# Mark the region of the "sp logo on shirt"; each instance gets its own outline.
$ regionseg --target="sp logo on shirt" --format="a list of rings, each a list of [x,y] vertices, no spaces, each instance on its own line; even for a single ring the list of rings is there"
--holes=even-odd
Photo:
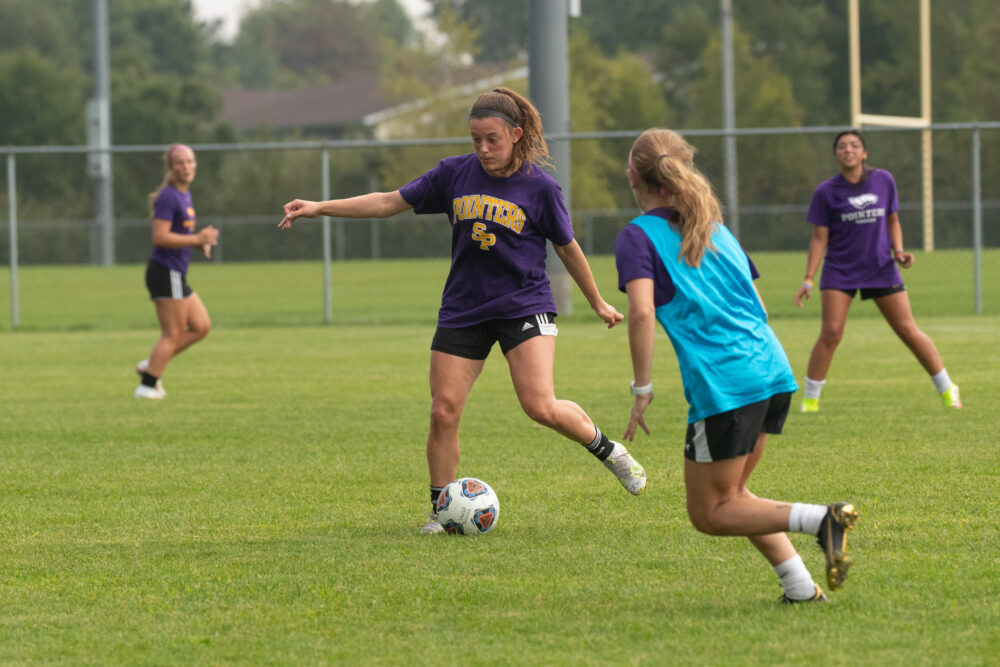
[[[491,246],[493,246],[496,242],[496,235],[486,232],[486,225],[481,222],[477,222],[473,226],[472,240],[480,243],[480,250],[489,251]]]

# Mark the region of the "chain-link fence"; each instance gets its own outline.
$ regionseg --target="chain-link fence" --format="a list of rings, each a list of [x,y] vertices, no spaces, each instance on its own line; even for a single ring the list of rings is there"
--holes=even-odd
[[[383,220],[324,220],[322,224],[297,226],[296,234],[276,237],[282,204],[295,197],[314,199],[352,196],[375,190],[394,190],[446,157],[472,150],[466,138],[393,141],[313,141],[195,145],[200,169],[192,187],[199,225],[212,224],[223,230],[214,257],[215,262],[446,257],[450,254],[450,230],[443,217],[406,214]],[[110,149],[114,188],[110,215],[95,215],[94,153],[86,147],[2,147],[6,186],[0,193],[6,215],[0,228],[0,261],[11,267],[14,291],[18,264],[145,263],[150,251],[149,195],[163,179],[162,146],[117,146]],[[976,265],[977,294],[982,288],[978,264],[982,249],[1000,246],[1000,165],[994,158],[1000,148],[1000,123],[933,124],[933,236],[929,245],[925,237],[923,184],[926,173],[921,163],[920,130],[901,128],[866,129],[869,164],[891,170],[897,181],[906,247],[910,248],[970,249]],[[814,186],[839,171],[831,150],[833,137],[842,127],[737,129],[738,204],[734,209],[723,200],[726,220],[749,251],[805,251],[812,228],[804,221]],[[615,235],[636,213],[624,173],[625,156],[638,131],[553,135],[549,140],[571,142],[571,210],[579,242],[588,255],[612,254]],[[721,194],[726,191],[723,141],[729,135],[723,130],[692,130],[682,132],[699,150],[695,161]]]

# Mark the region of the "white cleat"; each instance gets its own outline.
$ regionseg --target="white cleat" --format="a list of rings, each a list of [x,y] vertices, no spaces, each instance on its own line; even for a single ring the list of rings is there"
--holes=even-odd
[[[444,532],[444,528],[439,521],[436,513],[429,514],[429,521],[419,530],[420,534],[434,534]]]
[[[621,443],[612,441],[614,445],[613,451],[603,463],[614,474],[629,493],[633,495],[638,495],[644,490],[647,480],[646,473],[643,467],[632,457]]]
[[[145,359],[139,362],[138,362],[135,369],[141,380],[143,375],[148,369],[149,359]],[[167,395],[161,379],[157,379],[156,387],[162,394],[164,398]]]
[[[134,393],[134,398],[157,399],[162,399],[165,397],[165,393],[161,389],[140,384],[136,389]]]

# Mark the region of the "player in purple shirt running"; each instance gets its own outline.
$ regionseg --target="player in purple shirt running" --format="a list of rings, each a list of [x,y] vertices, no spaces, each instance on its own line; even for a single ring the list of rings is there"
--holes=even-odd
[[[928,371],[945,407],[962,408],[959,389],[951,380],[934,343],[916,324],[897,264],[905,269],[913,265],[914,255],[903,250],[902,230],[898,214],[898,197],[893,176],[886,170],[869,168],[864,163],[867,156],[863,135],[858,130],[846,130],[836,136],[833,147],[842,172],[821,183],[814,192],[807,219],[814,227],[809,247],[805,278],[793,297],[795,305],[802,308],[804,299],[809,299],[814,287],[813,279],[822,261],[824,266],[821,280],[822,322],[821,331],[810,355],[801,412],[818,412],[820,394],[835,351],[842,338],[848,312],[855,294],[859,291],[862,299],[873,299],[889,325]]]
[[[193,150],[184,144],[173,144],[164,155],[167,171],[163,183],[150,197],[152,207],[154,248],[146,269],[146,285],[156,308],[161,333],[148,358],[137,363],[136,370],[142,380],[134,393],[135,398],[162,399],[166,393],[160,380],[169,361],[183,350],[206,336],[210,328],[210,319],[203,302],[187,283],[186,276],[189,264],[191,247],[201,247],[206,257],[210,257],[212,246],[217,245],[219,231],[210,225],[195,233],[196,217],[189,188],[195,177],[197,166]]]
[[[385,218],[412,208],[416,213],[447,214],[452,230],[452,263],[442,296],[437,329],[431,345],[430,380],[432,404],[427,449],[432,506],[443,488],[455,479],[460,456],[459,421],[468,396],[494,343],[500,342],[521,407],[532,419],[583,445],[612,471],[630,493],[638,495],[646,485],[646,473],[621,444],[608,439],[576,403],[555,398],[553,379],[556,308],[545,268],[546,240],[551,241],[556,252],[598,316],[611,328],[623,320],[623,315],[601,297],[588,264],[576,240],[558,183],[538,166],[550,163],[540,117],[531,102],[508,88],[498,88],[478,96],[469,115],[469,128],[475,153],[444,159],[436,167],[396,191],[321,202],[296,199],[286,204],[279,228],[286,229],[299,217]],[[444,530],[433,511],[421,533],[440,533]]]

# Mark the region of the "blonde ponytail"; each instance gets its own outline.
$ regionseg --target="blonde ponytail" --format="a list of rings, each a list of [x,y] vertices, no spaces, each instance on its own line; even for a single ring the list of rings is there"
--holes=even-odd
[[[156,200],[164,187],[170,183],[173,154],[179,148],[185,148],[190,149],[187,145],[175,142],[165,151],[162,157],[165,165],[166,172],[160,185],[152,192],[148,193],[148,201],[151,215],[152,215]]]
[[[632,146],[631,163],[636,172],[647,185],[654,188],[663,188],[670,193],[676,214],[673,221],[678,225],[681,237],[680,254],[689,266],[698,267],[706,249],[714,250],[711,238],[714,224],[722,220],[720,205],[707,178],[693,164],[695,149],[677,133],[666,129],[651,129],[642,133]]]

